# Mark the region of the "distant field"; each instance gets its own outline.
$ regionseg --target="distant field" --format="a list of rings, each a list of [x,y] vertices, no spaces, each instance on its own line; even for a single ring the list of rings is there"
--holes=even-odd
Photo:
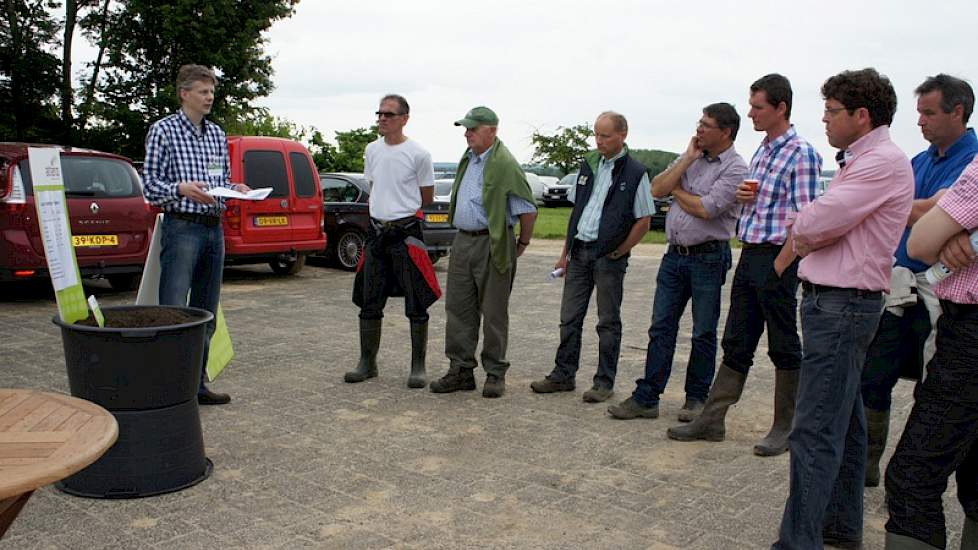
[[[571,207],[559,207],[555,208],[545,207],[540,207],[534,228],[534,238],[553,239],[565,239],[567,224],[571,211]],[[651,231],[640,241],[643,243],[654,243],[663,244],[667,243],[664,231]]]

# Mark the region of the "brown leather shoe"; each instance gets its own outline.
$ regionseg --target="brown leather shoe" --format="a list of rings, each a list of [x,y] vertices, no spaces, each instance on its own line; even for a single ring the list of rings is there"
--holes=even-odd
[[[653,419],[658,418],[659,412],[658,404],[650,407],[639,403],[632,397],[630,397],[620,403],[609,407],[608,412],[611,416],[617,419],[626,420],[641,418]]]
[[[610,398],[614,393],[611,387],[610,388],[594,385],[592,388],[584,392],[582,396],[582,400],[587,403],[598,403],[603,402]]]
[[[203,392],[198,392],[197,399],[198,404],[203,405],[221,405],[229,403],[231,399],[230,395],[225,393],[219,393],[211,391],[209,388],[204,388]]]
[[[454,371],[450,370],[446,375],[439,379],[434,381],[429,384],[429,390],[434,393],[450,393],[458,391],[471,391],[476,389],[476,385],[472,369],[459,369]]]
[[[574,391],[575,387],[575,383],[573,379],[564,381],[555,381],[548,377],[539,380],[531,382],[530,387],[536,393],[549,393]]]

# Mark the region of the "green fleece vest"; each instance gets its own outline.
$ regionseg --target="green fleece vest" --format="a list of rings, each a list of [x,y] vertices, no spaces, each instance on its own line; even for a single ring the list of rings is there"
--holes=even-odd
[[[524,172],[517,161],[498,137],[487,156],[483,176],[482,201],[489,223],[490,251],[492,263],[498,272],[506,273],[512,266],[511,258],[515,257],[515,242],[507,237],[508,219],[508,196],[512,194],[533,204],[535,202]],[[449,222],[453,223],[458,190],[470,158],[468,149],[459,163],[453,187],[449,216]]]

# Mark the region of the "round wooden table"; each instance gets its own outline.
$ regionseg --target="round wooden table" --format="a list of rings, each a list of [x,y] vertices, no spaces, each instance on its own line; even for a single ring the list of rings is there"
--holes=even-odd
[[[112,414],[95,404],[70,396],[23,389],[0,389],[0,539],[36,489],[69,476],[91,464],[109,449],[118,437],[118,425]]]

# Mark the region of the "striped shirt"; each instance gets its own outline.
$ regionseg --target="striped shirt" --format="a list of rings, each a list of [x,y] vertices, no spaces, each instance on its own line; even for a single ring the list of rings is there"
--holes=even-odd
[[[749,203],[744,204],[738,222],[738,237],[742,242],[758,244],[763,243],[784,244],[787,234],[786,220],[789,213],[795,213],[817,198],[818,179],[821,172],[822,158],[811,144],[799,137],[792,125],[787,132],[772,141],[766,136],[752,158],[748,177],[760,181],[756,199]]]
[[[491,148],[478,155],[469,150],[470,159],[467,165],[458,188],[453,223],[456,228],[467,231],[478,231],[489,228],[488,215],[483,204],[483,176],[486,158],[492,149]],[[535,205],[511,194],[508,198],[508,225],[513,226],[518,215],[537,211]]]
[[[230,173],[229,156],[226,135],[220,127],[204,119],[201,128],[197,128],[181,109],[176,113],[159,120],[152,125],[146,137],[146,152],[143,170],[144,195],[151,204],[161,207],[164,211],[201,214],[218,216],[223,208],[223,199],[219,197],[217,205],[206,205],[178,195],[178,184],[185,182],[206,182],[209,188],[222,187],[234,187],[229,183]]]
[[[972,232],[978,229],[978,156],[968,166],[961,176],[944,196],[939,199],[937,205],[966,230]],[[974,263],[968,267],[950,274],[935,287],[935,292],[939,298],[961,304],[978,304],[978,263]]]

